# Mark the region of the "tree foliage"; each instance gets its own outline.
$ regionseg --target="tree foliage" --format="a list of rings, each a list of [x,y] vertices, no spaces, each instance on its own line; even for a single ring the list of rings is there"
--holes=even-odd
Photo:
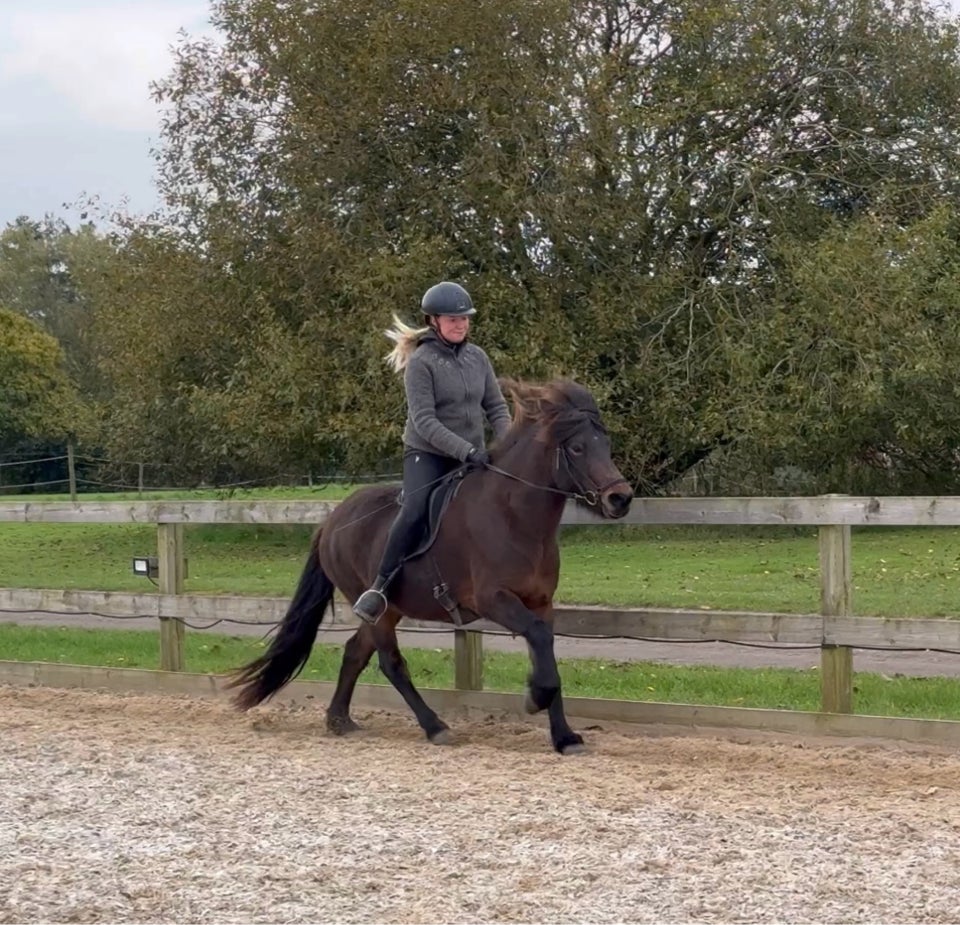
[[[137,223],[109,273],[94,281],[106,371],[123,399],[110,413],[105,430],[117,450],[134,446],[180,458],[191,472],[246,472],[335,465],[366,469],[399,453],[402,389],[382,362],[391,312],[414,316],[421,291],[440,278],[456,278],[470,288],[480,309],[475,333],[501,373],[530,377],[572,375],[596,391],[630,476],[655,489],[721,449],[742,465],[770,471],[787,463],[813,471],[821,488],[848,488],[880,461],[897,460],[897,471],[953,479],[953,439],[960,417],[948,380],[952,361],[960,111],[957,23],[920,0],[708,0],[701,2],[444,0],[221,0],[213,4],[218,40],[184,40],[172,75],[156,88],[167,114],[157,166],[173,224]]]
[[[29,318],[57,340],[64,352],[67,371],[81,393],[94,397],[102,386],[98,371],[97,345],[94,340],[94,307],[80,283],[80,278],[104,272],[112,257],[114,246],[109,238],[97,232],[91,223],[74,230],[65,223],[48,217],[40,222],[22,218],[7,226],[0,234],[0,304]]]
[[[78,414],[78,401],[76,393],[63,368],[63,354],[56,340],[19,313],[0,308],[0,447],[7,448],[25,439],[61,439],[73,433]]]
[[[866,216],[849,228],[837,224],[812,245],[785,244],[780,250],[783,283],[764,318],[755,320],[752,336],[775,349],[743,354],[748,359],[745,375],[760,384],[760,399],[744,420],[744,430],[769,434],[764,450],[769,469],[802,458],[811,470],[825,473],[831,483],[869,489],[935,492],[947,486],[960,457],[960,385],[956,373],[960,347],[960,217],[944,209],[903,228],[884,216]]]

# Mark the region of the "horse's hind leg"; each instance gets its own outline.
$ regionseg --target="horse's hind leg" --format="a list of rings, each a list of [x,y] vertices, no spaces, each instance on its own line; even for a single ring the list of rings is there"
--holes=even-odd
[[[345,646],[336,689],[327,711],[326,726],[334,734],[341,735],[355,731],[360,728],[349,715],[350,705],[358,678],[369,662],[376,648],[370,628],[364,626],[349,638]]]
[[[377,640],[377,650],[381,669],[414,713],[419,724],[430,741],[435,744],[449,744],[451,740],[449,728],[425,702],[412,683],[407,664],[400,651],[394,625],[389,625],[386,614],[373,629]]]

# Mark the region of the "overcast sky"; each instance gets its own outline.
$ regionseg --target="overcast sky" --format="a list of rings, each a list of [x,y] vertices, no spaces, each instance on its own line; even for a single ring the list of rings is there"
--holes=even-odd
[[[63,208],[87,195],[98,195],[107,205],[119,205],[124,198],[133,212],[146,212],[158,206],[150,148],[158,136],[158,110],[149,95],[149,82],[167,75],[173,65],[169,50],[182,27],[194,36],[208,31],[208,0],[0,0],[0,229],[21,214],[38,219],[50,212],[75,224],[78,214]],[[960,0],[950,0],[954,8],[960,10]]]
[[[157,205],[153,163],[149,152],[158,135],[158,111],[150,98],[149,81],[165,76],[173,66],[169,49],[181,28],[195,35],[209,30],[206,0],[0,0],[0,229],[21,214],[40,219],[49,211],[75,224],[77,215],[62,208],[87,194],[100,196],[107,204],[120,204],[125,196],[132,210],[145,213]]]

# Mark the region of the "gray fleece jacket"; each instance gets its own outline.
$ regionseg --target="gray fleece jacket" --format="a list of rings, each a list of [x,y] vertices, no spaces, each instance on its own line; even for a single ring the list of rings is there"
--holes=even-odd
[[[413,449],[436,453],[464,461],[472,447],[484,448],[484,418],[490,423],[497,438],[509,428],[511,417],[489,359],[481,348],[469,342],[453,346],[445,344],[432,329],[422,337],[406,365],[404,379],[408,414],[403,436],[404,444]]]

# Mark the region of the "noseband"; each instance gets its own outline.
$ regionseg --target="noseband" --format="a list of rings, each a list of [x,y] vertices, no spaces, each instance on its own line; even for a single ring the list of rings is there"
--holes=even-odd
[[[565,443],[558,446],[556,453],[555,471],[559,473],[561,469],[561,462],[570,482],[576,487],[574,492],[564,492],[569,497],[583,502],[590,507],[596,507],[605,491],[620,483],[627,484],[623,476],[615,478],[604,484],[599,486],[594,483],[592,488],[584,488],[583,481],[588,477],[578,472],[571,459],[569,451]]]

